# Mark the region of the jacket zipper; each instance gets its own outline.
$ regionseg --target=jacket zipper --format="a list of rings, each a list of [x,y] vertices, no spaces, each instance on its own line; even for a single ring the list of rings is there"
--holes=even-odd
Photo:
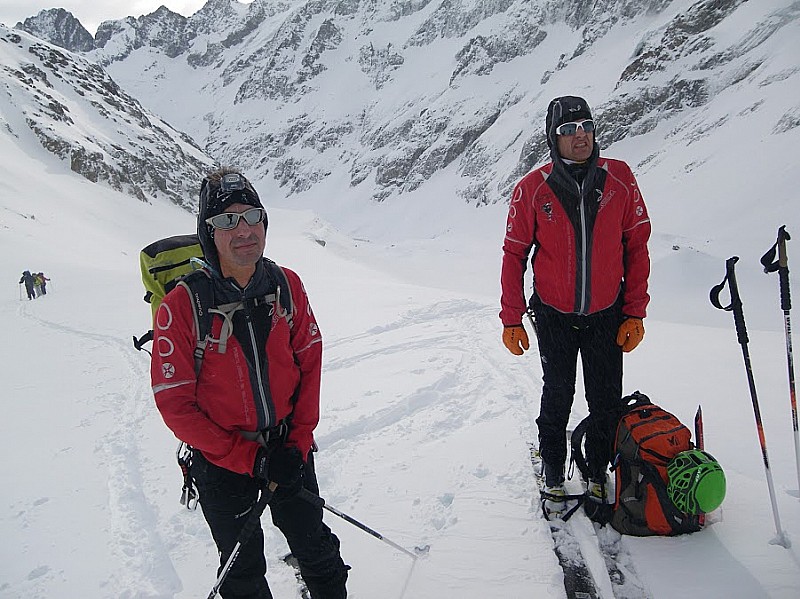
[[[576,182],[578,189],[579,199],[579,218],[581,230],[581,246],[579,258],[581,265],[580,297],[579,314],[586,314],[586,297],[587,275],[586,220],[585,215],[585,206],[583,190],[583,182],[579,184]]]
[[[257,343],[251,318],[250,309],[245,310],[249,335],[253,351],[253,360],[258,387],[259,397],[265,420],[263,428],[269,428],[271,424],[270,412],[263,384],[263,379],[258,357],[258,350]]]

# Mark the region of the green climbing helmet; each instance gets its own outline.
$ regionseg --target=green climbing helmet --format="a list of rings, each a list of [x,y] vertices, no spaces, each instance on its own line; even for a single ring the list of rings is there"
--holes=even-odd
[[[682,512],[695,515],[708,513],[720,506],[725,496],[726,488],[726,479],[721,467],[712,455],[699,449],[691,449],[677,454],[668,464],[667,471],[669,480],[667,489],[669,497],[677,508]]]

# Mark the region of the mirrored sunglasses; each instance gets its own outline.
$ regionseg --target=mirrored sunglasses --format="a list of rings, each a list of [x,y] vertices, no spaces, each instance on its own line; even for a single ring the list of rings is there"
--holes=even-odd
[[[253,226],[264,221],[267,212],[262,208],[255,207],[247,210],[241,213],[231,212],[225,212],[209,218],[204,222],[216,229],[229,230],[236,228],[239,224],[240,220],[243,218],[247,224]]]
[[[556,128],[556,134],[562,136],[571,136],[576,134],[578,128],[580,127],[584,133],[592,133],[595,129],[593,120],[585,120],[578,122],[571,122],[565,123]]]

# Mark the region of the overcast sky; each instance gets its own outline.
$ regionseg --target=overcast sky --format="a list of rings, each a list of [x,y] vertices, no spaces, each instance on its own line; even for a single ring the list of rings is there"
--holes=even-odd
[[[94,0],[1,0],[0,5],[0,21],[10,27],[30,16],[36,15],[39,11],[54,8],[63,8],[67,10],[80,20],[83,25],[93,35],[100,23],[106,20],[118,19],[130,16],[138,17],[155,11],[159,6],[164,5],[173,11],[186,16],[190,16],[202,7],[208,0],[105,0],[101,2]],[[249,4],[253,0],[238,0],[243,4]]]

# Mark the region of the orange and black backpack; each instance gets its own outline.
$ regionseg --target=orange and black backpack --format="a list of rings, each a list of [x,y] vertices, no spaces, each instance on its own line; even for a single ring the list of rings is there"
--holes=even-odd
[[[615,499],[609,521],[619,533],[637,536],[668,536],[695,532],[701,529],[698,517],[681,512],[673,503],[667,493],[667,467],[671,459],[680,452],[692,449],[691,432],[675,415],[652,403],[646,395],[637,391],[623,399],[623,412],[618,422],[613,448],[612,466],[615,483]],[[587,480],[588,468],[580,450],[581,436],[585,430],[584,421],[577,427],[572,439],[573,459]]]

